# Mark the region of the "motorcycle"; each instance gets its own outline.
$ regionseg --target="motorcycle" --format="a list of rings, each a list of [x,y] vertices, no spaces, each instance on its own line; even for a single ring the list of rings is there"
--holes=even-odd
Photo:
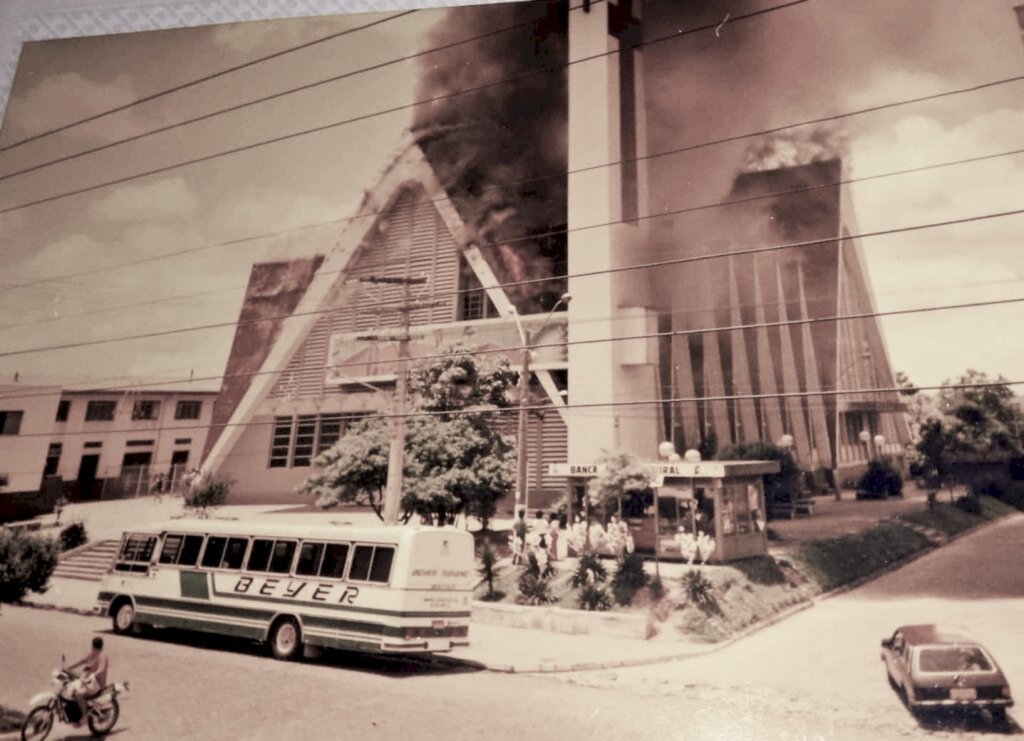
[[[30,699],[30,711],[21,729],[21,741],[43,741],[51,731],[56,720],[66,723],[78,723],[81,719],[81,710],[74,697],[74,692],[79,686],[78,675],[63,666],[65,657],[61,656],[61,669],[51,672],[56,690],[39,693]],[[88,699],[86,721],[93,736],[102,736],[109,733],[119,718],[118,696],[128,691],[128,682],[108,684],[95,695]]]

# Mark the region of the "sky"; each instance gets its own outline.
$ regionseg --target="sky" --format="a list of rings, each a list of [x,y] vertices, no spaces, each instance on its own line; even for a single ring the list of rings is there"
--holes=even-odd
[[[108,385],[208,377],[215,388],[226,361],[251,264],[326,252],[412,121],[418,63],[406,61],[20,175],[20,170],[232,105],[415,53],[425,48],[444,11],[426,10],[376,25],[55,135],[0,152],[0,380],[53,378]],[[649,56],[680,81],[677,101],[662,93],[647,112],[660,147],[733,133],[1024,75],[1024,43],[1012,8],[1022,0],[865,0],[857,4],[815,0],[706,35],[700,65],[675,67],[669,40]],[[383,14],[326,17],[26,43],[0,133],[0,147],[226,67],[387,17]],[[1016,216],[868,240],[862,243],[879,311],[1024,297],[1024,217]],[[959,96],[850,118],[838,129],[848,176],[861,177],[950,160],[1024,148],[1024,81]],[[1024,381],[1024,348],[1013,331],[1024,322],[1024,303],[1001,307],[937,312],[882,319],[893,367],[921,385],[934,385],[972,369]],[[1024,154],[962,166],[851,185],[856,224],[866,232],[1024,208]],[[392,108],[393,112],[39,205],[17,207],[41,198]],[[720,169],[661,201],[658,208],[707,200],[725,192],[736,171]],[[54,346],[153,332],[158,336],[63,349]],[[704,175],[706,162],[695,158],[670,165]],[[728,94],[733,103],[725,116],[709,102]],[[705,14],[719,13],[727,4],[706,3]],[[668,22],[655,6],[651,22]],[[767,43],[788,33],[791,43]]]

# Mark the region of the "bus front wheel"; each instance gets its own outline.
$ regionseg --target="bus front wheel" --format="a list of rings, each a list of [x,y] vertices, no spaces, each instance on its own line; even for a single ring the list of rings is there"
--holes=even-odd
[[[296,621],[291,618],[282,618],[275,623],[270,632],[269,642],[274,657],[280,660],[292,660],[298,656],[302,647],[300,629]]]

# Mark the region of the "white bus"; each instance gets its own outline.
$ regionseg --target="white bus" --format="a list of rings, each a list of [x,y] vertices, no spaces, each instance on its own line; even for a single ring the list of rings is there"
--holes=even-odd
[[[112,567],[103,577],[98,596],[100,611],[112,617],[115,632],[128,633],[143,627],[170,627],[240,636],[268,643],[275,657],[287,660],[300,654],[304,645],[372,652],[440,652],[468,644],[471,592],[475,582],[473,540],[469,533],[449,528],[314,526],[222,520],[178,520],[125,532]]]

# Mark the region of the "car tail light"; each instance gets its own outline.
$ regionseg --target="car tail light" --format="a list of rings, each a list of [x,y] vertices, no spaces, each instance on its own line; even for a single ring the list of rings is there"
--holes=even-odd
[[[1002,696],[1007,698],[1011,697],[1010,687],[1008,686],[1003,686],[1001,690]]]

